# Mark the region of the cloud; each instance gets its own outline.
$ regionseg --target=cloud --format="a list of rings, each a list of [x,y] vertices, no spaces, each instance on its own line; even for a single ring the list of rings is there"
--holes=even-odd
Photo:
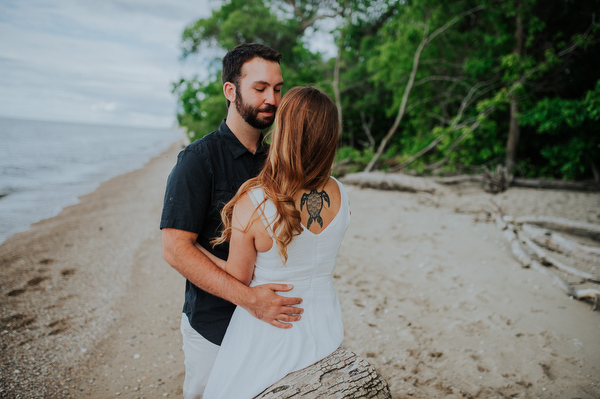
[[[111,112],[115,110],[117,108],[117,104],[115,102],[111,102],[107,103],[105,102],[102,102],[98,103],[92,104],[91,108],[94,112],[98,110]]]
[[[154,0],[106,0],[94,2],[71,0],[50,1],[44,0],[31,0],[27,1],[3,0],[0,4],[0,85],[0,116],[22,118],[162,127],[169,127],[174,123],[176,99],[171,93],[171,82],[178,80],[181,75],[189,76],[191,67],[197,67],[192,60],[183,64],[179,61],[180,51],[179,46],[181,34],[186,25],[201,17],[208,16],[211,9],[219,6],[219,2],[210,0],[197,1],[179,0],[166,1]]]

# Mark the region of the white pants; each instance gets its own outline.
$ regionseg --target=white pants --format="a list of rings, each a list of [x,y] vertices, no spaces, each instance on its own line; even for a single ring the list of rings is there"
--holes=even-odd
[[[187,316],[183,312],[181,323],[181,331],[183,339],[183,350],[185,358],[184,362],[185,368],[185,378],[183,386],[183,399],[201,399],[218,352],[220,347],[212,343],[203,337],[191,327]]]

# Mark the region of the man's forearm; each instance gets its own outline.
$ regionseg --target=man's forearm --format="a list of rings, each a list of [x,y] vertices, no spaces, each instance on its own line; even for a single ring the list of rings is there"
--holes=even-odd
[[[248,302],[248,295],[252,292],[249,288],[230,275],[218,266],[202,253],[195,245],[195,237],[175,231],[163,231],[162,235],[163,243],[163,258],[176,270],[184,277],[199,288],[213,295],[220,297],[237,305],[241,305]]]

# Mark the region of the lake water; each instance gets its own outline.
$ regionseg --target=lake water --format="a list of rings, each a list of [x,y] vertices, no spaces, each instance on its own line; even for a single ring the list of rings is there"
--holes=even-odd
[[[152,158],[164,151],[174,142],[185,137],[181,130],[92,125],[10,119],[0,118],[0,244],[13,234],[28,229],[31,224],[56,215],[64,208],[78,202],[78,197],[96,189],[100,183],[118,175],[140,168]]]

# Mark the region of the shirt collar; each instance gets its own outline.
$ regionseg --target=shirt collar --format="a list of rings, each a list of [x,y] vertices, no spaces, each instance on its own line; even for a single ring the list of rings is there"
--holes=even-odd
[[[225,119],[224,119],[221,124],[219,128],[219,132],[224,139],[227,146],[230,150],[235,160],[246,153],[248,153],[251,155],[259,155],[267,152],[268,146],[264,142],[264,138],[262,132],[259,139],[259,144],[256,153],[252,154],[237,138],[226,124]]]

